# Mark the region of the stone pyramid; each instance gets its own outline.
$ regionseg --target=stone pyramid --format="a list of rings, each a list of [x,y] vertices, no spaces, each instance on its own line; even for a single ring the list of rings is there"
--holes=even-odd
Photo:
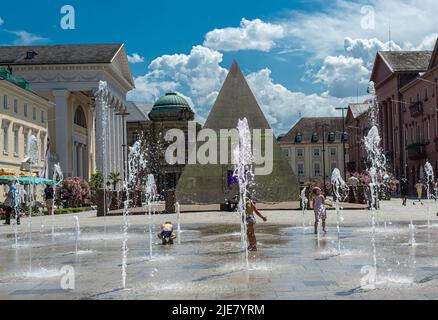
[[[213,129],[219,136],[220,129],[235,129],[239,119],[247,118],[250,131],[257,129],[271,129],[248,84],[237,63],[234,62],[213,107],[203,128]],[[204,165],[196,164],[186,166],[178,183],[176,191],[176,198],[181,203],[213,204],[224,203],[226,199],[230,199],[238,193],[236,184],[230,187],[228,175],[234,170],[234,164],[210,164]],[[273,169],[270,175],[256,175],[252,189],[255,201],[265,203],[274,203],[297,200],[299,196],[299,186],[292,169],[285,158],[275,138],[273,136]],[[265,136],[262,134],[262,154],[264,154]],[[232,148],[229,146],[229,159],[231,159]]]

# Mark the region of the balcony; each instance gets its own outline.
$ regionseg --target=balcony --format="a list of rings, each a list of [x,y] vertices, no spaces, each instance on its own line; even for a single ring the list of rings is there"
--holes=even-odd
[[[426,149],[426,144],[424,143],[415,143],[417,144],[412,144],[407,147],[408,155],[409,160],[422,160],[427,158]]]
[[[423,113],[423,102],[421,101],[417,101],[409,106],[409,110],[410,110],[411,117],[417,117],[422,115]]]

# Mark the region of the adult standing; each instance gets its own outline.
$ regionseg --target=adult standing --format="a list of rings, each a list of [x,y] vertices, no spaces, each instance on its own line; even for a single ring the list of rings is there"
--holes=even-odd
[[[46,207],[48,211],[48,214],[51,215],[53,214],[54,204],[54,190],[53,186],[48,184],[44,190],[45,199]]]
[[[4,204],[6,208],[6,220],[4,224],[9,225],[10,225],[11,214],[14,212],[15,214],[16,224],[20,226],[20,216],[18,208],[18,193],[15,181],[12,181],[8,183],[9,188]]]
[[[422,200],[422,196],[423,190],[424,185],[420,179],[417,184],[415,186],[417,194],[418,202],[419,202],[423,205],[424,205],[422,201],[420,200]],[[415,205],[415,201],[413,204]]]
[[[402,205],[405,206],[406,206],[407,199],[408,187],[408,180],[405,178],[407,177],[403,177],[400,182],[400,190],[402,201]]]

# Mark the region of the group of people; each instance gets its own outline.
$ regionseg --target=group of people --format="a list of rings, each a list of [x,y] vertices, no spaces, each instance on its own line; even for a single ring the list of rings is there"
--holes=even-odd
[[[23,201],[26,194],[25,189],[19,190],[19,189],[16,181],[13,180],[8,182],[8,189],[4,203],[3,203],[5,215],[5,220],[4,225],[11,225],[11,217],[14,216],[17,225],[20,225],[20,213],[23,209]],[[52,185],[46,185],[44,192],[45,205],[50,215],[53,214],[54,204],[54,189]]]
[[[400,192],[402,200],[402,205],[407,207],[408,189],[409,183],[405,176],[400,181]],[[421,205],[425,205],[422,201],[424,188],[427,188],[427,185],[425,184],[420,180],[414,186],[417,196],[417,201],[412,203],[415,205],[418,201]],[[429,186],[431,193],[432,196],[435,200],[436,201],[438,197],[438,179],[434,182],[430,182]]]

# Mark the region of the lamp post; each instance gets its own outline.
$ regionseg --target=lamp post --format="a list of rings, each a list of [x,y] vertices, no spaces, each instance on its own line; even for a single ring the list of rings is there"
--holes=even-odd
[[[341,137],[343,146],[343,165],[344,177],[344,181],[346,181],[346,146],[345,148],[346,141],[345,123],[345,116],[344,111],[349,109],[347,108],[349,107],[338,107],[340,108],[336,108],[336,110],[341,110],[342,112],[342,133]]]
[[[325,149],[325,128],[329,126],[328,124],[322,124],[323,136],[323,151],[322,149],[323,155],[323,181],[324,185],[323,190],[324,188],[324,194],[328,193],[327,192],[326,185],[326,166]]]
[[[126,139],[126,124],[125,120],[128,115],[130,115],[130,114],[125,107],[121,111],[116,113],[117,116],[121,116],[122,118],[122,128],[123,132],[122,137],[122,147],[123,153],[122,157],[123,165],[123,173],[124,181],[126,181],[127,166],[126,165],[126,146],[127,148]]]

